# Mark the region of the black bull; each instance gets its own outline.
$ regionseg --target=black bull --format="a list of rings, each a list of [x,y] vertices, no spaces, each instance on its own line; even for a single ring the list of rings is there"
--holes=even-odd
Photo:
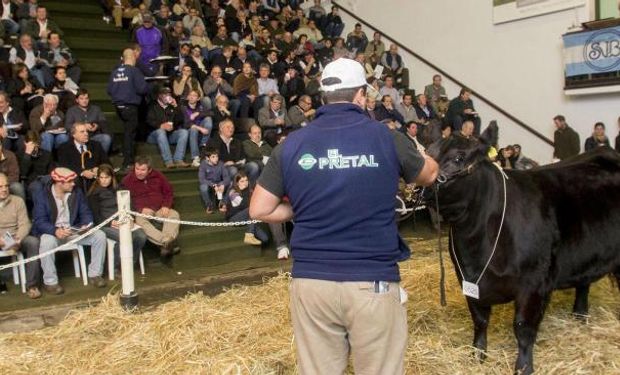
[[[586,315],[588,311],[589,284],[611,273],[620,284],[620,155],[609,148],[600,148],[592,152],[552,165],[527,171],[507,171],[506,190],[507,202],[505,216],[496,251],[479,283],[480,299],[466,298],[474,325],[474,346],[484,353],[487,345],[487,329],[492,305],[514,301],[515,311],[513,326],[518,343],[518,354],[515,370],[527,374],[533,372],[533,347],[540,324],[553,289],[577,288],[573,313]],[[429,154],[438,161],[442,176],[446,181],[438,186],[439,211],[451,228],[451,256],[456,268],[461,267],[466,281],[475,283],[489,258],[499,230],[502,213],[504,192],[501,172],[487,160],[487,149],[497,137],[497,126],[491,125],[481,136],[479,142],[455,136],[436,142],[429,149]]]

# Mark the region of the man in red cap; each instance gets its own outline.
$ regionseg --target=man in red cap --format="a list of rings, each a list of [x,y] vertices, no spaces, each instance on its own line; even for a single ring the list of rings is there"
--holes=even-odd
[[[44,253],[55,248],[72,239],[75,234],[75,228],[84,228],[93,223],[93,217],[84,195],[80,189],[74,189],[77,174],[69,169],[60,167],[54,169],[51,173],[52,182],[39,191],[38,195],[34,198],[33,221],[32,235],[40,237],[40,244],[39,253]],[[88,281],[96,287],[105,287],[106,281],[101,277],[105,258],[106,238],[104,231],[98,230],[78,242],[79,245],[88,245],[91,249],[91,261],[88,267]],[[56,256],[52,254],[42,258],[41,263],[43,274],[44,289],[52,294],[61,294],[65,291],[59,284],[54,260]]]

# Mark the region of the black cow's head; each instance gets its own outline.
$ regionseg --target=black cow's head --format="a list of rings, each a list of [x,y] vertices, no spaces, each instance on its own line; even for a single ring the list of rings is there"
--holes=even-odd
[[[466,138],[459,135],[455,134],[446,139],[442,139],[434,143],[427,149],[427,153],[438,162],[440,170],[439,182],[446,182],[456,177],[468,173],[477,164],[488,158],[487,154],[490,147],[496,145],[498,137],[498,127],[496,121],[492,121],[479,138]]]

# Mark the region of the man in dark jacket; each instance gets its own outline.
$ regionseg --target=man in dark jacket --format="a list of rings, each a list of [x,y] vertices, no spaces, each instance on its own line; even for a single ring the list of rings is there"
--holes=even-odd
[[[188,144],[189,134],[188,130],[184,128],[185,121],[184,116],[176,101],[171,95],[171,90],[166,87],[160,87],[158,90],[157,100],[151,104],[147,114],[147,124],[151,128],[151,132],[147,138],[147,143],[157,144],[166,168],[183,167],[187,167],[191,165],[184,162],[186,148]],[[175,153],[172,156],[170,145],[176,145]]]
[[[232,120],[226,119],[219,123],[219,134],[210,138],[206,146],[207,148],[211,148],[217,150],[219,154],[219,158],[224,164],[228,170],[229,174],[233,179],[239,169],[243,167],[245,163],[242,142],[233,137],[235,129]]]
[[[11,106],[9,96],[5,91],[0,91],[0,126],[4,126],[6,131],[6,136],[3,140],[3,148],[13,151],[18,151],[23,144],[23,136],[28,129],[28,124],[24,113],[20,110]]]
[[[81,190],[75,188],[76,173],[66,168],[56,168],[51,172],[52,182],[39,191],[38,195],[34,200],[32,236],[40,236],[40,244],[39,253],[44,254],[70,240],[75,235],[76,229],[82,229],[93,223],[93,218],[85,197]],[[91,261],[88,267],[88,279],[96,287],[104,287],[106,283],[102,276],[106,246],[106,237],[103,231],[97,230],[90,235],[77,242],[77,244],[90,246],[91,252]],[[65,291],[58,282],[58,278],[54,261],[56,256],[52,254],[41,258],[41,266],[43,270],[44,289],[53,294],[61,294]]]
[[[90,188],[96,177],[98,168],[101,164],[109,164],[108,157],[99,143],[95,141],[89,140],[89,134],[87,128],[87,124],[77,122],[71,128],[71,140],[61,145],[57,151],[58,161],[58,165],[69,169],[76,173],[79,177],[80,186],[86,191]]]
[[[89,136],[89,139],[96,141],[101,145],[105,153],[109,154],[112,142],[112,138],[107,127],[107,120],[100,107],[90,103],[89,93],[86,89],[80,88],[76,95],[75,105],[68,109],[65,116],[65,126],[68,130],[76,123],[86,123]]]
[[[473,103],[470,97],[471,95],[471,90],[467,88],[462,88],[458,96],[450,101],[446,117],[447,122],[452,126],[453,131],[457,132],[461,130],[464,121],[469,120],[474,123],[474,135],[480,135],[480,119],[474,108]]]
[[[556,115],[553,120],[556,127],[556,130],[554,134],[554,151],[553,155],[554,159],[563,160],[572,156],[579,154],[580,150],[580,140],[579,136],[566,122],[565,117],[561,115]]]

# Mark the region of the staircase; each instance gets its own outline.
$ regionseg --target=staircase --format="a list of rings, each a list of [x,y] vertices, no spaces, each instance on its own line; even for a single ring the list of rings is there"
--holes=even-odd
[[[122,141],[122,124],[118,119],[106,91],[109,74],[118,61],[123,49],[129,45],[127,31],[117,29],[111,24],[106,24],[102,19],[102,10],[96,0],[41,0],[41,4],[47,7],[50,19],[54,20],[65,33],[64,39],[77,57],[83,72],[80,86],[88,89],[92,103],[101,107],[105,114],[110,128],[114,134],[115,145],[120,146]],[[224,265],[227,272],[252,268],[252,259],[256,259],[256,264],[263,266],[272,259],[275,266],[275,252],[272,245],[262,250],[242,244],[244,227],[214,227],[208,228],[189,226],[182,226],[179,241],[182,251],[180,255],[175,257],[172,267],[176,270],[188,271],[192,269]],[[183,220],[216,222],[224,220],[223,215],[215,214],[207,216],[204,212],[198,191],[197,169],[193,168],[165,171],[156,146],[138,143],[136,153],[150,156],[154,162],[154,166],[165,174],[174,187],[174,208],[179,211]],[[145,251],[145,259],[150,267],[161,267],[158,257],[158,250]],[[113,156],[112,161],[115,166],[120,166],[121,159]]]

